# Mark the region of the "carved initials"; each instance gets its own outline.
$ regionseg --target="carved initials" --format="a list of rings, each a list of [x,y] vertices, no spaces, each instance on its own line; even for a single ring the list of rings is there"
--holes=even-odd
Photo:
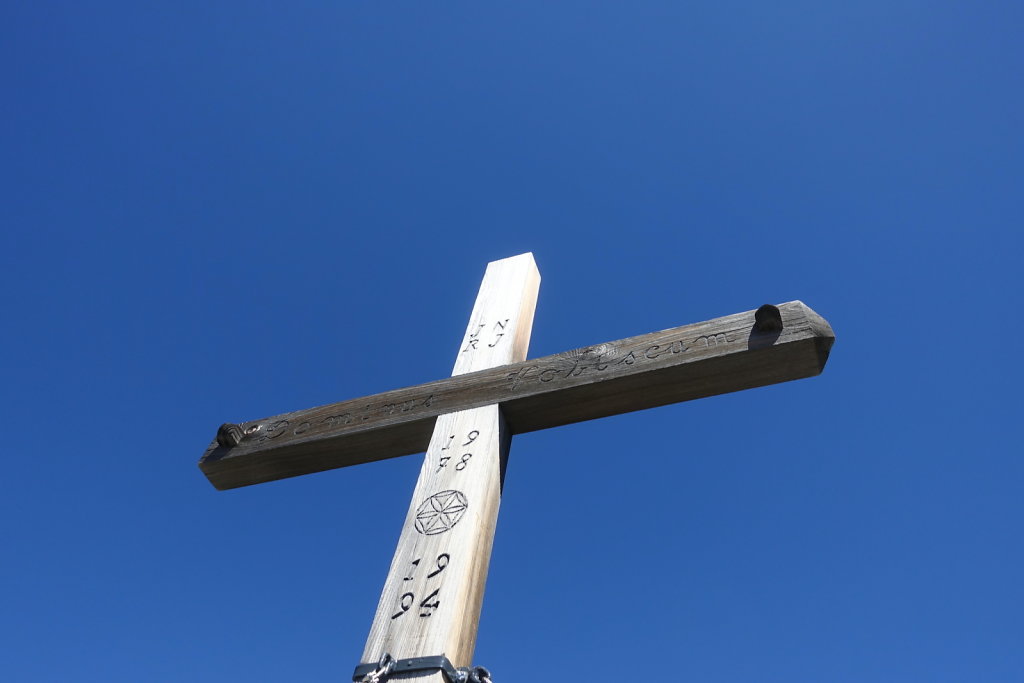
[[[491,343],[487,344],[488,348],[493,348],[498,345],[505,334],[504,330],[509,322],[508,317],[502,321],[498,321],[492,326],[493,340]],[[467,341],[462,351],[464,353],[472,350],[476,350],[481,340],[480,334],[488,324],[482,322],[473,333],[468,336]]]

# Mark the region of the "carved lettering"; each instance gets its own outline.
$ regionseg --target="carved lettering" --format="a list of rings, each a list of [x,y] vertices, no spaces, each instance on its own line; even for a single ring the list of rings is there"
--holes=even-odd
[[[507,318],[502,322],[496,322],[494,328],[496,334],[494,342],[488,345],[489,348],[493,348],[499,343],[501,339],[504,335],[504,331],[497,331],[500,330],[504,330],[510,320]]]
[[[268,426],[265,432],[264,439],[272,439],[280,437],[285,431],[289,425],[289,420],[280,420]]]
[[[617,349],[612,345],[603,345],[575,350],[562,355],[559,360],[545,367],[534,365],[524,367],[506,376],[510,389],[514,390],[524,383],[531,381],[547,383],[560,379],[578,377],[587,372],[604,372],[611,367],[626,366],[654,361],[667,356],[683,353],[690,348],[681,340],[674,340],[664,344],[657,344],[631,349]],[[722,344],[731,341],[724,333],[709,337],[711,344]]]
[[[480,340],[478,338],[480,333],[487,324],[482,323],[477,327],[476,331],[468,335],[467,343],[462,350],[463,353],[471,350],[475,350]]]
[[[653,360],[665,354],[675,354],[684,352],[687,348],[680,339],[672,342],[666,346],[656,344],[651,346],[644,352],[644,356],[648,359]]]
[[[415,398],[397,403],[386,403],[377,405],[371,404],[364,405],[357,418],[362,421],[366,421],[378,416],[389,416],[399,412],[403,413],[412,411],[420,407],[425,407],[429,408],[432,404],[435,396],[432,393],[425,398]],[[353,420],[349,414],[344,414],[347,420],[344,424],[350,423]]]
[[[539,380],[546,383],[551,381],[555,379],[560,371],[558,368],[546,368],[540,372],[539,376]]]
[[[695,345],[703,344],[704,349],[726,344],[734,340],[728,338],[727,333],[719,333],[711,335],[704,335],[697,338],[694,342]]]
[[[343,414],[332,415],[325,417],[320,424],[325,426],[326,429],[330,429],[339,426],[348,425],[351,421],[351,413],[341,413]]]
[[[509,322],[508,317],[502,321],[497,321],[491,326],[491,330],[494,334],[493,341],[487,344],[488,348],[493,348],[499,344],[505,335],[505,330]],[[487,323],[482,323],[477,326],[475,331],[468,335],[466,343],[461,352],[476,350],[481,340],[480,333],[487,327]]]
[[[399,412],[408,412],[416,407],[417,399],[412,399],[396,404],[386,404],[382,406],[382,411],[390,415]]]
[[[603,362],[608,354],[608,348],[602,344],[602,346],[583,349],[569,352],[568,355],[573,362],[573,366],[566,375],[566,377],[580,376],[585,371],[589,369],[600,371],[607,369],[609,363]]]
[[[507,378],[510,382],[510,388],[514,390],[533,372],[537,370],[539,366],[533,365],[524,367],[517,371],[508,375]]]
[[[311,418],[292,426],[289,420],[280,420],[270,423],[258,423],[250,425],[245,432],[246,436],[252,437],[256,443],[277,439],[287,432],[294,436],[301,436],[341,429],[355,422],[361,422],[398,413],[407,413],[422,408],[430,408],[435,398],[435,394],[430,394],[425,397],[419,397],[396,403],[380,404],[366,404],[354,412],[337,413],[318,418]]]

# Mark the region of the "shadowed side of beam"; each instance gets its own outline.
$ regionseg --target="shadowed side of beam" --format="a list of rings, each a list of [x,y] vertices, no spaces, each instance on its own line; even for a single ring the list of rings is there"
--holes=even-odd
[[[227,489],[425,451],[437,415],[500,403],[511,433],[521,433],[817,375],[823,370],[835,336],[827,322],[803,303],[796,301],[777,306],[782,329],[773,324],[756,328],[752,311],[445,379],[440,381],[241,424],[243,439],[233,447],[214,441],[200,461],[200,467],[216,488]]]

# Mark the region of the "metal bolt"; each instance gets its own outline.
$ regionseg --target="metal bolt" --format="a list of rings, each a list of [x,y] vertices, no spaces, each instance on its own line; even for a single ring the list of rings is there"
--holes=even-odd
[[[780,311],[778,307],[769,304],[765,304],[758,308],[755,313],[755,323],[752,329],[756,332],[778,332],[783,329],[783,325]]]

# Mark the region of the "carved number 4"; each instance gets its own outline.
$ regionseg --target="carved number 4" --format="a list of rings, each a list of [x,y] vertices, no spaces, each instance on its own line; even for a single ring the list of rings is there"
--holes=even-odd
[[[435,599],[434,602],[429,602],[433,599],[437,597],[440,589],[436,589],[427,596],[424,600],[420,602],[419,607],[421,608],[420,617],[427,617],[431,616],[433,610],[438,608],[440,603],[439,600]]]

